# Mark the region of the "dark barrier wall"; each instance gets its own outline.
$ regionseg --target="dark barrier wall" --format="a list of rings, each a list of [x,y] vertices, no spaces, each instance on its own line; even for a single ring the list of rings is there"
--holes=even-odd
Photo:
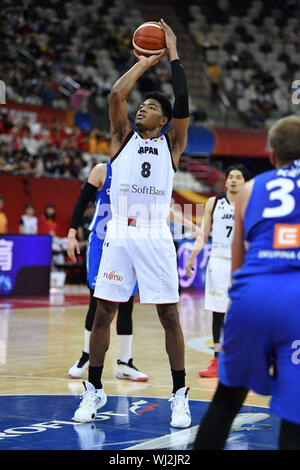
[[[24,211],[24,207],[26,203],[31,202],[35,205],[36,215],[39,218],[42,214],[47,203],[51,202],[56,206],[57,222],[57,231],[56,235],[60,237],[66,237],[70,220],[73,209],[81,190],[81,181],[74,179],[63,179],[5,174],[0,174],[0,194],[4,196],[4,211],[8,219],[8,229],[10,233],[18,233],[18,227],[20,218]]]

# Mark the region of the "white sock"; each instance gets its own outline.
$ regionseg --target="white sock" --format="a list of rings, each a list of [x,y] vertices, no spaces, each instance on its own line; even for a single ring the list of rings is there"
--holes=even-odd
[[[85,329],[84,336],[84,352],[85,352],[89,354],[89,347],[91,332]]]
[[[119,342],[120,346],[120,360],[123,362],[128,363],[129,359],[132,357],[131,353],[132,335],[118,335]]]

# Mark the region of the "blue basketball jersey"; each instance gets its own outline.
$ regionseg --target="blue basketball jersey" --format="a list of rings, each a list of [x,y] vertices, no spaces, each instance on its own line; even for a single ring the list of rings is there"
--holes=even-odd
[[[236,271],[235,277],[243,274],[272,273],[282,273],[300,268],[300,160],[296,160],[287,167],[269,171],[255,177],[253,189],[244,217],[244,237],[249,246],[244,259],[244,265],[241,270]]]
[[[95,209],[94,213],[93,218],[89,226],[89,230],[95,232],[103,239],[105,238],[105,234],[107,229],[107,223],[111,218],[110,191],[112,173],[110,161],[106,163],[107,169],[107,173],[105,181],[102,189],[97,191],[95,205]]]

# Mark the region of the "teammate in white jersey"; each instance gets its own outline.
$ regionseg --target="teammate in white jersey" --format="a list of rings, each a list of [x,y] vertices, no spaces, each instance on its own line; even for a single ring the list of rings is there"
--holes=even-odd
[[[169,100],[163,94],[155,93],[149,94],[140,106],[136,115],[135,122],[138,132],[133,131],[127,116],[126,99],[141,75],[163,57],[165,53],[147,58],[142,56],[137,56],[138,62],[116,82],[111,90],[109,101],[109,115],[110,119],[112,179],[110,196],[111,200],[112,219],[108,222],[102,257],[95,289],[95,295],[99,300],[90,340],[90,362],[88,376],[82,401],[73,418],[77,422],[93,421],[98,409],[105,405],[107,399],[102,386],[101,377],[106,352],[109,346],[109,331],[119,303],[129,299],[136,280],[139,286],[140,302],[156,304],[158,315],[165,331],[166,345],[173,381],[173,388],[170,400],[172,413],[171,426],[184,428],[190,426],[191,420],[188,402],[188,389],[185,384],[184,341],[179,319],[177,304],[179,297],[176,253],[171,233],[166,223],[171,201],[173,176],[187,142],[187,133],[189,121],[188,96],[187,84],[184,70],[179,60],[176,43],[176,37],[171,28],[162,19],[160,24],[165,34],[167,51],[170,58],[175,99],[173,109]],[[162,128],[172,119],[172,128],[165,134],[161,135]]]
[[[207,369],[199,371],[199,376],[204,377],[218,377],[218,360],[220,336],[225,314],[227,312],[229,301],[228,292],[231,282],[231,246],[233,237],[235,201],[238,193],[248,179],[250,179],[250,175],[245,165],[230,165],[225,171],[226,178],[225,182],[226,194],[219,196],[209,198],[206,204],[203,222],[203,235],[198,236],[194,244],[186,265],[186,275],[191,278],[191,271],[194,267],[194,261],[196,257],[200,252],[207,241],[210,233],[212,237],[212,246],[211,253],[206,272],[205,295],[205,302],[204,306],[205,310],[212,311],[212,328],[214,347],[214,357],[211,361]]]

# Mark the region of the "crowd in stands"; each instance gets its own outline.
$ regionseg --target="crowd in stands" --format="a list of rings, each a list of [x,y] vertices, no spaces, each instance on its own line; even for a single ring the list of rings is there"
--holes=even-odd
[[[23,172],[29,174],[41,174],[54,175],[62,177],[74,177],[85,180],[92,166],[97,163],[97,155],[108,156],[110,147],[110,141],[109,134],[96,128],[91,130],[81,129],[77,126],[71,128],[67,126],[65,121],[54,119],[50,125],[45,121],[32,124],[26,120],[18,124],[14,124],[8,117],[6,113],[1,113],[0,118],[0,172]]]
[[[107,113],[108,95],[114,82],[135,60],[132,50],[131,39],[134,28],[143,20],[132,10],[130,24],[126,25],[125,20],[128,16],[117,13],[115,17],[111,12],[114,2],[106,0],[101,0],[93,3],[87,0],[86,4],[74,4],[67,0],[53,2],[28,0],[24,4],[14,0],[3,0],[0,13],[0,36],[2,46],[0,52],[0,75],[6,86],[6,99],[13,102],[45,106],[61,109],[72,109],[75,113],[81,110],[88,111],[89,106],[96,104],[96,109]],[[109,135],[105,127],[98,128],[92,125],[68,127],[65,122],[54,120],[50,126],[44,121],[33,124],[27,121],[20,123],[12,122],[3,111],[0,115],[0,171],[76,177],[85,180],[92,166],[97,162],[96,155],[108,155],[110,146]],[[162,83],[170,83],[171,79],[169,63],[167,59],[143,75],[139,81],[139,90],[128,97],[128,116],[133,119],[141,95],[151,90],[161,90]],[[123,8],[119,1],[119,8]]]
[[[107,110],[107,97],[114,81],[134,62],[131,41],[133,31],[143,20],[136,8],[137,2],[131,1],[131,8],[120,0],[88,0],[83,3],[66,0],[55,2],[28,0],[22,3],[17,0],[3,0],[0,13],[0,36],[2,46],[0,52],[0,77],[6,84],[7,100],[31,104],[79,110],[85,98],[93,101],[101,110]],[[216,101],[220,87],[224,90],[247,124],[257,126],[263,125],[268,118],[278,118],[291,112],[291,83],[299,70],[299,2],[295,0],[260,1],[246,0],[242,2],[235,0],[204,0],[200,3],[195,0],[187,5],[177,0],[173,2],[177,8],[191,35],[202,50],[211,82],[211,94],[212,104]],[[169,65],[167,59],[143,75],[139,81],[138,93],[133,93],[129,100],[129,113],[133,113],[141,94],[150,90],[160,90],[171,81]],[[198,120],[204,119],[200,114]]]
[[[217,90],[222,90],[236,108],[245,124],[252,127],[268,127],[271,121],[292,113],[299,113],[299,109],[294,106],[291,98],[293,81],[298,79],[299,69],[300,49],[299,45],[300,5],[297,0],[246,0],[242,2],[235,0],[203,0],[202,2],[192,1],[188,8],[184,19],[188,25],[189,32],[198,46],[207,67],[207,71],[211,81],[212,100],[216,95]],[[179,13],[183,14],[184,9],[182,5]]]
[[[133,31],[143,20],[136,14],[129,26],[123,23],[128,16],[128,11],[125,15],[112,16],[105,22],[105,18],[109,15],[114,2],[105,0],[81,5],[78,15],[74,14],[78,6],[66,0],[50,4],[46,1],[36,2],[29,0],[23,6],[17,1],[7,1],[3,0],[0,13],[0,36],[2,46],[0,52],[0,75],[6,86],[7,100],[35,105],[41,105],[64,109],[79,109],[84,96],[93,97],[105,108],[106,98],[113,83],[135,60],[131,43]],[[140,92],[161,88],[161,80],[170,81],[170,76],[166,62],[145,75],[139,83]]]

